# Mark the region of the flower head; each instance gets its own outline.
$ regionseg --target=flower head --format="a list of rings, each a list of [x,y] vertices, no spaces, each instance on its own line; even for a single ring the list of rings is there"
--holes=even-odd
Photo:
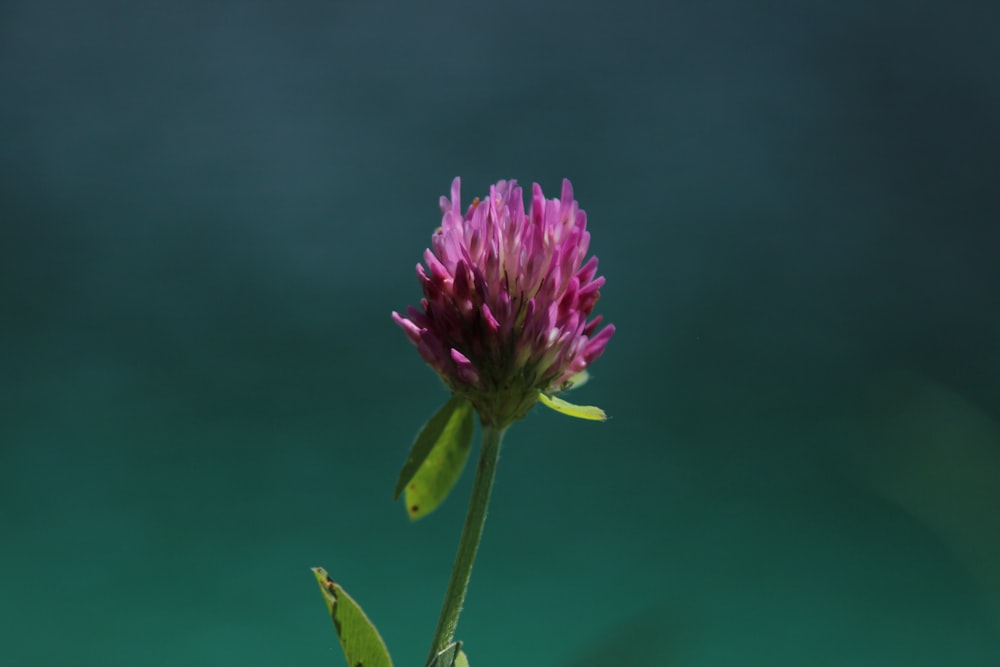
[[[417,272],[424,294],[420,308],[408,307],[405,316],[393,311],[392,316],[431,367],[435,369],[452,391],[468,398],[485,424],[503,427],[522,417],[538,401],[540,393],[552,394],[564,388],[602,354],[615,329],[611,324],[598,331],[601,315],[589,320],[605,278],[597,276],[597,257],[585,261],[591,235],[586,231],[586,215],[573,198],[571,182],[563,180],[561,198],[546,200],[539,185],[533,184],[530,211],[525,211],[521,188],[513,180],[496,182],[485,201],[475,199],[463,213],[460,202],[460,178],[453,179],[451,197],[440,200],[443,219],[424,255],[425,266],[417,264]]]

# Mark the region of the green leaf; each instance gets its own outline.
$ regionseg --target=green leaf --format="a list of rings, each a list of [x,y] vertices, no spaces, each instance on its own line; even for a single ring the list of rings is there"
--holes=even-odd
[[[320,587],[349,667],[393,667],[387,648],[374,626],[355,601],[337,584],[332,580],[323,568],[312,568]]]
[[[607,417],[606,413],[598,407],[594,406],[580,406],[572,404],[556,396],[550,396],[540,392],[539,398],[542,403],[548,407],[556,411],[566,415],[582,419],[598,421],[605,421]]]
[[[454,394],[451,399],[429,420],[417,437],[402,469],[394,493],[394,500],[405,490],[406,509],[411,520],[416,520],[430,513],[444,500],[459,477],[469,454],[474,427],[474,411],[470,401]]]
[[[446,647],[432,658],[426,667],[469,667],[468,659],[462,648],[462,642],[453,642]]]
[[[573,376],[561,385],[555,393],[559,393],[580,387],[587,383],[589,379],[589,372],[585,369]]]

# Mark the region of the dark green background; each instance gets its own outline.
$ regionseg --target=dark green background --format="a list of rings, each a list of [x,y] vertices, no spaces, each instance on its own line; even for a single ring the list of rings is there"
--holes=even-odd
[[[575,3],[439,3],[417,10],[400,3],[77,3],[22,0],[0,9],[0,662],[4,665],[339,665],[343,661],[308,567],[322,564],[360,601],[379,626],[399,666],[422,664],[450,567],[471,479],[434,515],[412,526],[390,495],[413,435],[447,395],[388,316],[420,297],[413,269],[439,220],[437,199],[460,174],[469,199],[502,177],[539,182],[554,197],[563,176],[572,178],[608,282],[598,308],[619,330],[576,400],[602,405],[614,418],[597,426],[538,409],[508,434],[481,555],[460,629],[474,667],[1000,665],[1000,355],[998,351],[1000,115],[996,3],[833,2]]]

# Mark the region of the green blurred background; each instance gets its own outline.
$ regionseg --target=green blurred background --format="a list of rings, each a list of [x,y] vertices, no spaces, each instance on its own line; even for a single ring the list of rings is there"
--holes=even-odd
[[[597,426],[538,409],[508,435],[486,534],[460,629],[474,667],[1000,665],[1000,269],[998,265],[1000,118],[996,3],[676,3],[438,3],[419,9],[399,3],[82,3],[17,0],[0,11],[0,665],[341,665],[342,658],[309,567],[322,564],[360,601],[379,626],[399,666],[422,664],[450,568],[472,475],[436,514],[413,526],[390,494],[411,439],[446,393],[388,316],[420,297],[413,269],[439,220],[437,201],[458,174],[470,199],[500,177],[539,182],[554,197],[563,176],[572,178],[608,282],[598,308],[619,330],[576,400],[604,406],[614,419]]]

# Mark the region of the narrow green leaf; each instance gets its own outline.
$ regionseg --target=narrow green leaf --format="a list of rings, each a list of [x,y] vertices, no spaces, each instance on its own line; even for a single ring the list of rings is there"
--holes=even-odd
[[[556,396],[550,396],[540,392],[539,398],[542,403],[548,407],[556,411],[566,415],[582,419],[598,421],[605,421],[607,417],[606,413],[598,407],[594,406],[580,406],[572,404]]]
[[[432,658],[426,667],[469,667],[468,659],[462,648],[462,642],[453,642],[446,647]]]
[[[446,497],[457,480],[468,457],[474,428],[474,412],[471,402],[455,394],[427,423],[418,436],[403,467],[393,497],[397,498],[404,489],[406,508],[411,520],[419,519],[433,511]]]
[[[355,601],[337,584],[332,580],[323,568],[312,568],[318,582],[349,667],[393,667],[387,648],[374,626]]]

